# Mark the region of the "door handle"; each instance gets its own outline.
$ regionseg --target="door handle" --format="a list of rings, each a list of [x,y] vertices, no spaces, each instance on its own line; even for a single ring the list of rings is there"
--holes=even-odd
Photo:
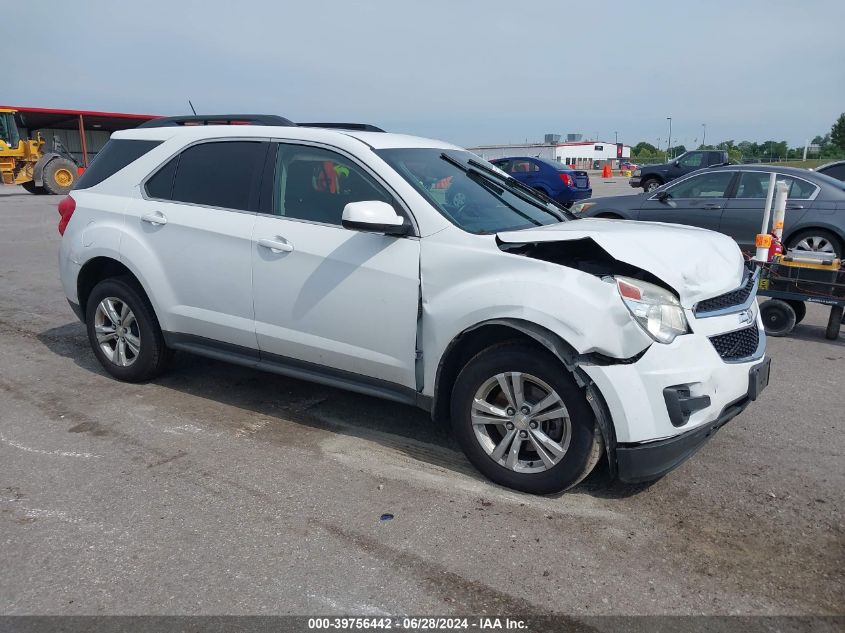
[[[159,212],[156,212],[142,215],[140,219],[144,222],[150,223],[155,226],[161,225],[165,225],[167,223],[167,219],[164,215]]]
[[[288,252],[292,252],[295,246],[281,236],[276,236],[272,238],[262,238],[258,240],[258,245],[270,249],[273,253]]]
[[[721,205],[713,203],[703,204],[702,207],[704,209],[711,210],[722,209]]]
[[[799,210],[804,209],[804,206],[799,204],[787,204],[786,209],[789,210]]]

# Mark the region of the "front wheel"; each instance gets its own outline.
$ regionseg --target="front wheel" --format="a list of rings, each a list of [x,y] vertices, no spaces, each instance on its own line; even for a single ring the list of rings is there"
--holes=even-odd
[[[160,326],[149,301],[137,285],[127,278],[112,278],[99,282],[92,291],[87,302],[86,319],[88,338],[95,355],[106,371],[117,379],[128,382],[141,382],[150,380],[164,371],[172,353],[165,345]]]
[[[451,404],[452,425],[458,440],[467,456],[476,468],[494,482],[520,491],[537,494],[556,493],[574,486],[588,475],[601,457],[603,442],[592,411],[583,393],[560,361],[548,353],[521,343],[506,343],[486,349],[474,357],[461,371],[454,386]]]
[[[659,187],[663,184],[657,179],[650,178],[643,182],[642,186],[645,192],[649,192],[653,191]]]

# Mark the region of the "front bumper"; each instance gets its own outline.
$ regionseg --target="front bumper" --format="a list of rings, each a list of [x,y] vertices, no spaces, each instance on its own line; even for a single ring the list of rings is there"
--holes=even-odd
[[[717,429],[741,411],[756,396],[760,387],[752,380],[759,372],[755,367],[768,363],[764,356],[766,339],[755,303],[751,313],[759,333],[759,344],[753,356],[736,361],[724,361],[709,338],[743,327],[737,313],[698,319],[690,311],[686,311],[693,333],[678,337],[669,345],[654,343],[634,362],[609,364],[579,365],[602,395],[616,435],[617,455],[620,477],[629,482],[658,477],[683,462]]]
[[[629,184],[631,187],[638,188],[642,186],[641,182],[641,178],[639,176],[637,177],[631,177],[629,180]]]
[[[693,430],[671,438],[645,443],[618,444],[616,450],[617,471],[619,479],[624,482],[633,483],[657,479],[680,465],[694,454],[723,426],[743,411],[754,400],[768,383],[770,359],[766,359],[752,368],[752,376],[749,381],[748,394],[725,407],[716,419]],[[754,373],[761,375],[759,380],[755,380]]]

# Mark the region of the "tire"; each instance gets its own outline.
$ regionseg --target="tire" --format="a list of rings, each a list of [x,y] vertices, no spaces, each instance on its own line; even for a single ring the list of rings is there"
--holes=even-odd
[[[544,350],[514,342],[494,346],[483,351],[470,360],[457,377],[451,398],[451,417],[453,430],[468,459],[478,470],[495,483],[527,493],[548,494],[563,491],[577,484],[592,471],[603,453],[603,441],[592,411],[583,392],[559,360]],[[532,415],[524,415],[518,409],[520,398],[513,391],[514,384],[522,384],[524,393],[523,405],[535,406],[548,396],[552,403],[532,413],[538,417],[560,410],[561,416],[535,422]],[[489,412],[484,419],[495,420],[487,425],[473,422],[482,419],[481,410],[475,403],[478,399],[486,401]],[[550,447],[543,457],[536,447],[546,440],[551,441],[555,452]],[[504,377],[512,396],[507,396],[496,377]],[[508,402],[515,405],[508,416]],[[514,374],[522,377],[515,382]]]
[[[69,160],[62,158],[54,158],[44,167],[42,178],[45,190],[50,193],[56,195],[65,195],[70,192],[77,179],[77,166]]]
[[[792,308],[796,315],[796,325],[800,323],[805,318],[807,309],[806,305],[803,301],[795,300],[785,300]]]
[[[663,184],[660,180],[653,178],[649,178],[642,182],[642,186],[643,190],[647,193],[652,191],[657,188]]]
[[[158,321],[149,301],[135,281],[127,277],[105,279],[96,285],[89,296],[86,308],[86,324],[89,341],[96,357],[106,371],[119,380],[127,382],[145,382],[161,374],[165,370],[173,352],[166,347]],[[107,300],[111,303],[113,313],[123,320],[108,317]],[[98,329],[101,334],[116,333],[107,340],[98,341]],[[122,338],[124,354],[122,363],[117,346]],[[111,350],[111,355],[104,348]]]
[[[787,249],[793,249],[801,251],[807,251],[828,253],[835,257],[842,259],[845,254],[845,250],[840,239],[832,232],[820,229],[809,229],[801,231],[790,237],[787,245]]]
[[[793,330],[797,320],[797,316],[792,306],[785,301],[777,299],[769,299],[763,303],[760,307],[761,314],[766,334],[775,337],[785,336]]]
[[[28,192],[34,195],[45,195],[49,193],[46,189],[35,185],[34,181],[29,181],[21,184],[22,187]]]
[[[830,315],[826,329],[825,335],[828,340],[835,340],[839,337],[841,325],[845,319],[842,315],[845,311],[842,306],[833,306],[831,309]]]

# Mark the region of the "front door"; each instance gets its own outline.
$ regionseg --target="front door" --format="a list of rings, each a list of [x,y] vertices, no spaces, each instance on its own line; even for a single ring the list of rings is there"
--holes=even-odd
[[[733,171],[713,171],[695,175],[670,186],[656,194],[649,194],[639,210],[638,220],[685,224],[718,231],[722,213],[727,201],[727,193],[734,175]]]
[[[283,143],[277,149],[272,214],[259,214],[254,227],[252,253],[256,333],[262,357],[269,360],[300,361],[415,389],[415,362],[419,285],[419,239],[412,237],[396,237],[345,229],[341,224],[343,208],[350,202],[378,200],[397,205],[392,195],[368,171],[349,157],[321,147]]]

